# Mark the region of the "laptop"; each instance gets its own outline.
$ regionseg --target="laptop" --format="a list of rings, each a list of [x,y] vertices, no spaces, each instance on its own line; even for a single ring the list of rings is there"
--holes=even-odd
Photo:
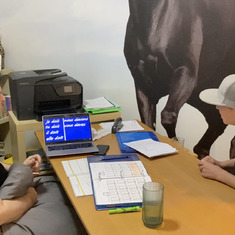
[[[92,135],[90,121],[88,113],[71,113],[67,114],[63,114],[45,115],[42,117],[43,125],[44,138],[46,150],[46,155],[49,157],[79,154],[98,152],[98,149],[92,140]]]

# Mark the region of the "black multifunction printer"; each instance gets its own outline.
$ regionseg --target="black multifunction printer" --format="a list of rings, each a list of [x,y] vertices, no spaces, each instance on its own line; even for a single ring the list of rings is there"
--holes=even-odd
[[[11,98],[12,106],[12,110],[18,119],[19,120],[23,120],[36,119],[40,121],[43,115],[62,113],[81,112],[83,111],[83,88],[81,84],[76,80],[65,73],[58,69],[49,69],[47,70],[39,70],[19,71],[13,72],[9,74],[9,79]]]

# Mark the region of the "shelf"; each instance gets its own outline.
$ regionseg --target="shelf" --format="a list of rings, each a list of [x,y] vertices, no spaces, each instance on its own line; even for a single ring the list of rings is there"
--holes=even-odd
[[[11,145],[11,140],[9,126],[9,117],[5,117],[0,119],[0,140],[3,141],[4,141],[4,149],[6,154],[11,154],[12,150]],[[8,77],[7,75],[11,72],[13,72],[13,70],[9,69],[3,69],[0,71],[1,77],[1,84],[3,93],[9,95],[10,93],[10,91]]]
[[[3,117],[5,118],[1,118],[0,121],[0,125],[5,123],[9,122],[9,117]]]
[[[3,69],[1,70],[0,71],[0,72],[2,76],[7,75],[11,72],[13,72],[13,70],[11,69]]]

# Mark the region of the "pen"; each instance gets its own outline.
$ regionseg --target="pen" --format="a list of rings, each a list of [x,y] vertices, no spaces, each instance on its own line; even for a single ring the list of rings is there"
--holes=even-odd
[[[129,158],[129,156],[125,156],[121,157],[123,156],[111,157],[105,156],[107,157],[102,158],[101,161],[107,161],[111,160],[109,161],[116,160],[120,160]]]
[[[139,206],[135,206],[135,207],[122,208],[118,208],[109,210],[109,214],[116,214],[121,213],[132,212],[136,212],[140,211],[140,207]]]

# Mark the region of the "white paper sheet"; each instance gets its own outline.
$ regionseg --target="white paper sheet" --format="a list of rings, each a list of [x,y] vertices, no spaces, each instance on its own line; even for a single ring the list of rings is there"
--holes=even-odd
[[[177,153],[177,150],[168,144],[152,140],[153,139],[146,139],[142,140],[125,143],[124,144],[136,150],[141,153],[150,158],[153,157],[164,155],[167,155]]]
[[[105,109],[114,107],[114,105],[108,101],[105,97],[98,97],[100,98],[90,99],[84,100],[84,104],[87,109]]]
[[[111,129],[109,130],[104,129],[102,128],[97,131],[93,128],[92,127],[92,131],[93,141],[101,138],[111,133]]]
[[[132,131],[144,130],[145,129],[141,126],[139,124],[136,120],[129,120],[127,121],[122,121],[123,126],[119,131],[119,132]],[[110,130],[111,133],[111,129],[114,123],[115,122],[105,122],[100,124],[103,129]]]
[[[128,203],[138,203],[142,202],[142,187],[145,182],[150,182],[151,179],[141,161],[125,161],[121,162],[101,163],[90,163],[91,173],[92,174],[94,191],[95,196],[97,205],[104,205]]]
[[[62,161],[62,164],[66,173],[67,177],[69,177],[69,179],[75,195],[77,197],[91,195],[93,194],[91,182],[91,179],[88,166],[87,159],[85,158],[81,159],[77,159],[66,161]]]

